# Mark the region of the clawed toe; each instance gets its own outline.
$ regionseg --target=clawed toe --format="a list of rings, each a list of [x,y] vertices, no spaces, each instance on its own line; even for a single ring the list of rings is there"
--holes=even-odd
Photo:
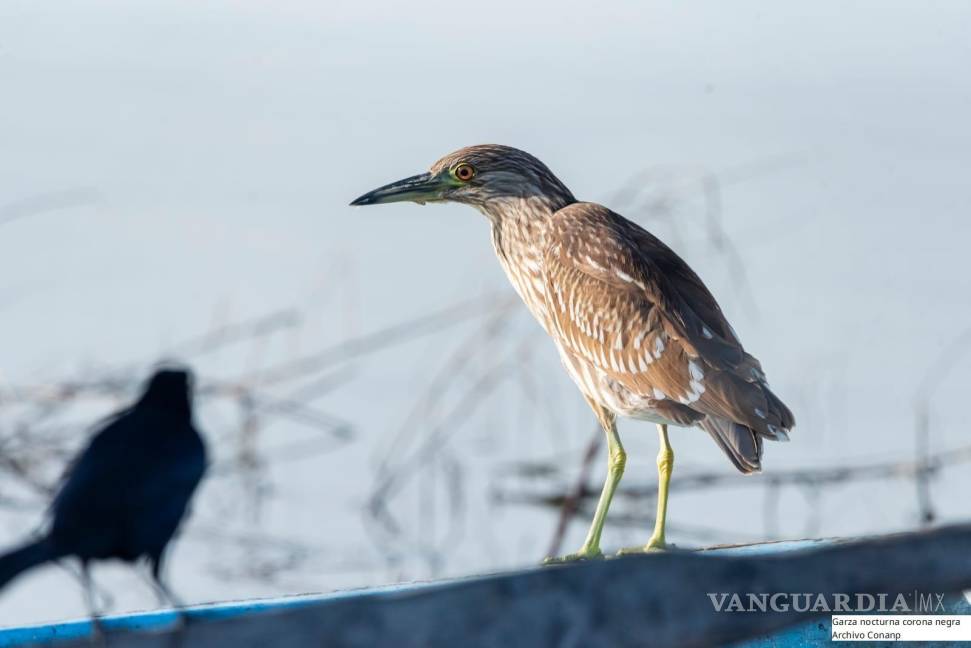
[[[658,542],[649,542],[648,544],[640,546],[630,547],[620,549],[616,555],[618,556],[633,555],[664,552],[674,548],[674,545]]]

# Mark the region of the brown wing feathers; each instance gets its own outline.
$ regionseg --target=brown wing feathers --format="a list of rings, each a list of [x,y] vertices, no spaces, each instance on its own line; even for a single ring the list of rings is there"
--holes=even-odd
[[[758,469],[762,436],[781,440],[794,423],[791,413],[766,386],[759,361],[745,352],[711,294],[692,270],[671,249],[636,225],[598,205],[578,202],[556,212],[544,264],[550,317],[564,347],[588,361],[630,391],[646,399],[652,409],[672,415],[670,420],[687,423],[697,422],[709,431],[739,468],[746,472]]]

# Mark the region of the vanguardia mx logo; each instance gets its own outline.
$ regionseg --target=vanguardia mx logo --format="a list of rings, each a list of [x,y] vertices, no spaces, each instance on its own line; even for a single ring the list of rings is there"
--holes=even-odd
[[[874,612],[927,613],[947,613],[943,594],[915,591],[908,593],[889,594],[849,593],[822,594],[806,593],[749,593],[745,594],[733,593],[707,593],[716,612]],[[971,592],[966,592],[965,597],[971,597]]]

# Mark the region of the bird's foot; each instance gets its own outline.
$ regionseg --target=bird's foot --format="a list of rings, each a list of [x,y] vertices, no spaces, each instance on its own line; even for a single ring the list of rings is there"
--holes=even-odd
[[[582,547],[579,551],[560,557],[548,557],[543,560],[543,565],[552,565],[583,561],[603,559],[605,557],[599,547]]]
[[[652,537],[646,545],[624,548],[620,549],[616,555],[619,556],[650,553],[663,552],[674,548],[674,545],[667,544],[663,539]]]
[[[100,620],[97,616],[93,616],[91,620],[92,628],[90,638],[90,645],[95,646],[98,648],[103,648],[107,646],[107,639],[104,628]]]
[[[188,634],[188,630],[190,623],[190,618],[187,616],[182,608],[176,608],[175,611],[177,616],[174,624],[169,634],[169,640],[168,644],[169,648],[182,648],[186,645]]]
[[[172,627],[173,631],[178,632],[184,632],[190,624],[191,620],[182,607],[174,610],[176,617]]]

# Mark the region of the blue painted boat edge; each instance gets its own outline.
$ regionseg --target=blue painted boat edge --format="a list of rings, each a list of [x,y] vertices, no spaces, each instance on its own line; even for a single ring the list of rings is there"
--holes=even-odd
[[[250,614],[268,613],[308,606],[330,603],[361,595],[374,596],[405,594],[414,591],[422,591],[492,577],[494,573],[430,582],[415,582],[338,591],[320,594],[301,594],[268,599],[214,603],[189,606],[184,613],[194,621],[206,622]],[[22,627],[0,628],[0,648],[19,646],[35,643],[52,643],[89,637],[93,631],[90,618]],[[126,631],[149,632],[167,629],[177,622],[177,613],[170,609],[157,610],[106,616],[101,618],[102,626],[108,631]],[[775,542],[704,549],[701,553],[713,555],[736,555],[769,554],[808,550],[825,546],[833,541],[823,539]],[[544,567],[536,566],[531,569],[540,570]]]
[[[257,600],[213,603],[189,606],[185,609],[185,614],[194,621],[205,622],[251,614],[268,613],[333,602],[361,595],[376,596],[400,594],[414,590],[432,588],[446,583],[415,582],[377,587],[337,591],[323,594],[304,594]],[[89,637],[93,631],[90,618],[53,623],[21,627],[0,628],[0,647],[4,648],[35,643],[52,643]],[[172,608],[152,611],[138,612],[101,617],[100,621],[106,631],[132,631],[145,632],[164,630],[177,623],[178,615]]]
[[[195,621],[205,622],[251,614],[269,613],[297,608],[331,603],[359,596],[378,597],[393,596],[431,590],[456,584],[490,578],[494,573],[440,581],[414,582],[375,587],[344,590],[321,594],[301,594],[270,599],[213,603],[191,606],[186,609],[186,614]],[[68,640],[74,640],[90,636],[92,628],[90,620],[84,619],[44,625],[0,629],[0,648],[40,643],[53,644]],[[791,646],[814,645],[818,642],[828,642],[830,633],[829,618],[823,617],[757,640],[737,644],[737,648],[787,648]],[[745,555],[766,555],[814,550],[847,540],[841,539],[813,539],[710,548],[699,552],[708,555],[734,556]],[[140,612],[103,617],[102,622],[107,630],[147,632],[165,630],[177,621],[176,611],[166,610]],[[963,597],[958,596],[949,608],[954,614],[971,614],[971,591]],[[542,570],[542,566],[519,571]]]

